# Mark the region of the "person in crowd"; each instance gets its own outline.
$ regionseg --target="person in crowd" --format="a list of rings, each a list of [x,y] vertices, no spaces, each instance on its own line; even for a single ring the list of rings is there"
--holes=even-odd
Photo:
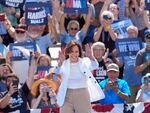
[[[141,79],[142,77],[140,73],[139,74],[135,74],[134,71],[134,66],[136,58],[136,54],[134,55],[129,55],[124,57],[120,57],[117,55],[116,57],[114,50],[113,52],[113,58],[114,62],[118,64],[120,66],[118,67],[123,67],[123,79],[126,80],[126,81],[128,84],[130,88],[131,94],[131,95],[128,101],[126,102],[130,103],[134,103],[135,101],[136,96],[138,91],[139,90],[142,83],[141,84]],[[138,38],[138,28],[133,25],[129,25],[131,26],[127,27],[128,38]]]
[[[80,113],[86,113],[91,112],[91,107],[90,98],[89,92],[87,88],[87,80],[93,80],[95,81],[90,81],[95,83],[93,84],[96,85],[96,81],[93,76],[91,72],[93,70],[98,67],[98,65],[95,59],[92,55],[89,45],[86,45],[86,56],[88,56],[88,58],[82,58],[82,51],[81,46],[78,42],[74,41],[70,41],[66,46],[65,51],[65,60],[63,61],[61,56],[59,59],[60,61],[61,59],[62,64],[60,68],[60,72],[62,76],[62,80],[60,86],[58,90],[57,97],[57,103],[60,107],[60,113],[75,113],[73,112]]]
[[[27,36],[30,40],[35,42],[38,46],[40,50],[40,51],[42,54],[46,54],[47,53],[47,49],[50,45],[51,46],[57,42],[57,34],[54,23],[53,22],[53,18],[50,14],[48,17],[48,25],[34,25],[36,26],[30,25],[28,26],[26,31],[27,35]],[[23,22],[25,18],[22,18],[22,20]]]
[[[36,72],[34,78],[35,79],[37,79],[44,78],[46,74],[50,73],[49,72],[52,67],[51,62],[51,60],[50,56],[49,56],[46,54],[41,54],[37,59],[37,66],[36,64],[37,68]]]
[[[30,92],[30,89],[33,82],[33,76],[35,71],[34,68],[35,64],[34,57],[32,57],[31,66],[30,64],[29,73],[28,79],[22,87],[18,88],[19,84],[19,79],[15,73],[8,74],[8,75],[5,80],[6,81],[7,89],[6,91],[2,92],[0,92],[1,95],[0,100],[0,111],[5,112],[12,112],[18,110],[25,110],[29,109],[27,102],[27,97]]]
[[[103,90],[105,94],[105,98],[99,101],[100,104],[117,104],[126,103],[126,102],[128,99],[130,95],[130,90],[128,85],[126,81],[121,79],[118,79],[119,73],[119,66],[117,64],[113,63],[112,63],[108,65],[107,68],[107,74],[108,78],[100,82],[99,84]]]
[[[145,75],[147,75],[145,74],[150,72],[150,65],[149,67],[150,63],[149,51],[150,49],[150,29],[146,30],[145,30],[144,34],[145,40],[146,45],[143,49],[139,50],[136,56],[135,66],[134,70],[136,74],[141,73],[143,77]]]
[[[67,26],[67,32],[65,29],[64,24],[64,20],[66,16],[66,14],[62,14],[62,16],[60,22],[60,39],[62,48],[64,48],[66,45],[67,44],[72,40],[76,40],[79,41],[79,42],[81,45],[86,35],[88,28],[90,24],[90,20],[91,16],[90,17],[90,13],[89,11],[86,17],[86,21],[81,30],[80,31],[80,26],[78,21],[77,20],[73,20],[69,21],[68,25]]]
[[[0,15],[4,15],[3,19],[4,18],[5,19],[0,21],[0,25],[1,33],[0,33],[3,40],[3,44],[7,46],[8,44],[14,42],[15,32],[15,30],[10,21],[7,17],[5,13],[0,13]]]
[[[93,55],[99,64],[99,68],[93,71],[93,74],[97,81],[99,82],[107,78],[106,73],[106,69],[108,68],[106,68],[108,64],[108,63],[112,62],[112,60],[108,58],[107,57],[108,53],[108,49],[106,52],[105,44],[101,42],[95,42],[91,47]]]
[[[144,0],[139,0],[139,2],[136,1],[138,0],[125,0],[125,13],[126,17],[130,18],[134,26],[135,25],[138,29],[138,37],[142,39],[143,42],[145,42],[144,37],[143,35],[146,28],[145,24],[144,23]]]
[[[143,76],[142,80],[142,84],[141,88],[138,92],[136,99],[136,102],[150,102],[150,73],[148,73],[144,76]]]
[[[95,19],[93,23],[95,26],[96,27],[100,26],[99,19],[100,12],[104,4],[104,0],[91,0],[91,2],[94,6],[95,10]]]
[[[22,84],[25,84],[23,83],[27,80],[28,76],[28,72],[30,63],[31,52],[30,54],[31,51],[35,53],[33,54],[35,54],[37,58],[40,54],[41,53],[39,48],[37,44],[35,44],[35,48],[31,49],[33,50],[26,49],[26,51],[22,50],[24,51],[20,50],[22,54],[27,58],[23,60],[15,60],[17,61],[12,60],[12,56],[13,57],[15,53],[12,51],[11,50],[10,45],[8,45],[7,50],[7,60],[12,66],[14,70],[14,71],[19,78],[19,82]],[[26,31],[27,33],[26,29],[26,25],[24,24],[19,24],[15,29],[15,38],[16,42],[15,40],[14,44],[25,43],[32,42],[28,37]],[[23,48],[25,47],[23,46],[18,46]],[[23,66],[24,64],[24,68],[19,68]]]
[[[110,54],[115,47],[115,41],[117,37],[117,35],[111,28],[111,26],[110,26],[114,19],[114,18],[113,14],[109,11],[103,11],[100,16],[101,25],[97,30],[96,32],[95,30],[94,37],[94,41],[99,41],[104,43],[107,49],[108,47],[109,51],[109,55],[107,56],[111,57],[111,56]]]
[[[101,12],[101,15],[103,11],[109,11],[113,13],[114,17],[113,23],[114,22],[120,21],[119,20],[119,8],[117,4],[113,3],[111,3],[113,2],[109,0],[105,0],[104,4],[100,12]]]
[[[38,57],[37,62],[37,66],[51,66],[51,60],[50,56],[49,56],[45,54],[42,54]]]
[[[19,8],[9,7],[3,6],[1,3],[0,5],[0,13],[5,13],[7,17],[11,23],[13,27],[16,27],[18,23],[18,21],[21,15],[20,13],[20,9]]]
[[[55,92],[57,89],[57,85],[52,80],[46,79],[42,78],[44,79],[40,79],[36,81],[32,84],[31,93],[34,97],[32,100],[31,104],[31,108],[33,109],[42,108],[40,109],[48,108],[52,108],[57,107],[56,98],[56,92]]]
[[[8,74],[13,73],[14,73],[14,72],[11,66],[7,63],[4,63],[0,65],[0,92],[6,91],[7,89],[5,79],[8,75]],[[1,58],[0,57],[0,59],[1,59]]]
[[[3,6],[5,5],[0,4],[0,13],[1,13],[5,14],[5,18],[7,18],[11,25],[15,28],[17,26],[19,18],[20,18],[21,14],[20,13],[20,9],[19,8],[9,7]],[[3,34],[4,39],[3,42],[7,47],[8,44],[13,42],[13,38],[11,33],[10,35],[10,33],[12,29],[12,28],[7,29],[5,26],[4,30],[5,28],[6,32],[7,33]]]

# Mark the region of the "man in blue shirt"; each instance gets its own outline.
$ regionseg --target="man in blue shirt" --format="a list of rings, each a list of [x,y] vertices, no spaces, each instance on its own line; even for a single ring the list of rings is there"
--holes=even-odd
[[[105,98],[99,101],[102,104],[116,104],[125,103],[129,96],[130,96],[130,92],[129,87],[126,81],[124,80],[118,79],[119,73],[119,68],[117,64],[113,63],[112,63],[108,65],[107,69],[107,73],[108,79],[106,79],[102,81],[99,83],[105,94]]]

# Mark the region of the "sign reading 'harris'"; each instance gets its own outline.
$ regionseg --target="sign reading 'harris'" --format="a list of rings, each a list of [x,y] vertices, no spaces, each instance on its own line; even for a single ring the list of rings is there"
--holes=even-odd
[[[67,13],[87,13],[87,0],[64,0],[65,5],[64,12]]]
[[[25,0],[0,0],[0,4],[1,4],[5,6],[18,8],[22,8],[25,2]]]
[[[25,15],[26,13],[25,17],[26,23],[28,25],[43,25],[48,23],[48,18],[47,20],[48,14],[52,13],[51,12],[51,5],[50,1],[46,1],[48,2],[26,2],[25,7],[25,13],[26,11]]]

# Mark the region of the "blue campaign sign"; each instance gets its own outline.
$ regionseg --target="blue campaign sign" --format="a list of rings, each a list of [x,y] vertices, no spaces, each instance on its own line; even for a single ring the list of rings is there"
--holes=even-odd
[[[11,58],[12,61],[25,60],[30,60],[30,56],[31,52],[35,52],[37,50],[36,45],[36,43],[34,42],[22,42],[18,43],[11,43],[9,47],[9,48],[13,55]]]
[[[21,8],[24,6],[25,0],[0,0],[0,4],[1,4],[8,7]]]
[[[115,43],[116,47],[118,51],[118,55],[121,57],[130,56],[136,55],[138,51],[142,48],[142,43],[141,39],[137,38],[127,38],[123,39],[117,39]]]
[[[49,66],[37,66],[37,69],[35,74],[36,74],[34,78],[36,79],[40,79],[46,77],[44,76],[48,74],[51,67]]]
[[[52,11],[51,2],[49,1],[45,1],[47,2],[26,2],[25,7],[25,21],[27,25],[44,25],[48,23],[48,18],[47,18],[50,13],[51,15]]]
[[[145,0],[145,10],[150,10],[150,0]]]
[[[111,28],[117,33],[119,39],[126,38],[127,38],[128,34],[127,36],[127,30],[126,32],[127,27],[130,27],[128,26],[133,25],[131,20],[129,19],[125,19],[127,20],[124,20],[117,22],[111,24]]]
[[[87,13],[87,0],[64,0],[65,5],[64,10],[65,13]]]

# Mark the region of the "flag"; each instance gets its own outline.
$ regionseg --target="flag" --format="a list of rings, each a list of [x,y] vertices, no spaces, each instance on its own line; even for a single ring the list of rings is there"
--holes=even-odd
[[[137,103],[129,104],[109,104],[105,105],[97,104],[92,104],[92,109],[91,113],[150,113],[150,102],[145,103],[141,102]],[[10,113],[59,113],[59,108],[55,108],[51,109],[38,109],[22,110],[18,110]],[[1,111],[0,113],[2,113]]]
[[[150,113],[150,103],[145,103],[139,102],[141,103],[126,104],[110,104],[106,105],[94,104],[92,106],[92,113]]]

